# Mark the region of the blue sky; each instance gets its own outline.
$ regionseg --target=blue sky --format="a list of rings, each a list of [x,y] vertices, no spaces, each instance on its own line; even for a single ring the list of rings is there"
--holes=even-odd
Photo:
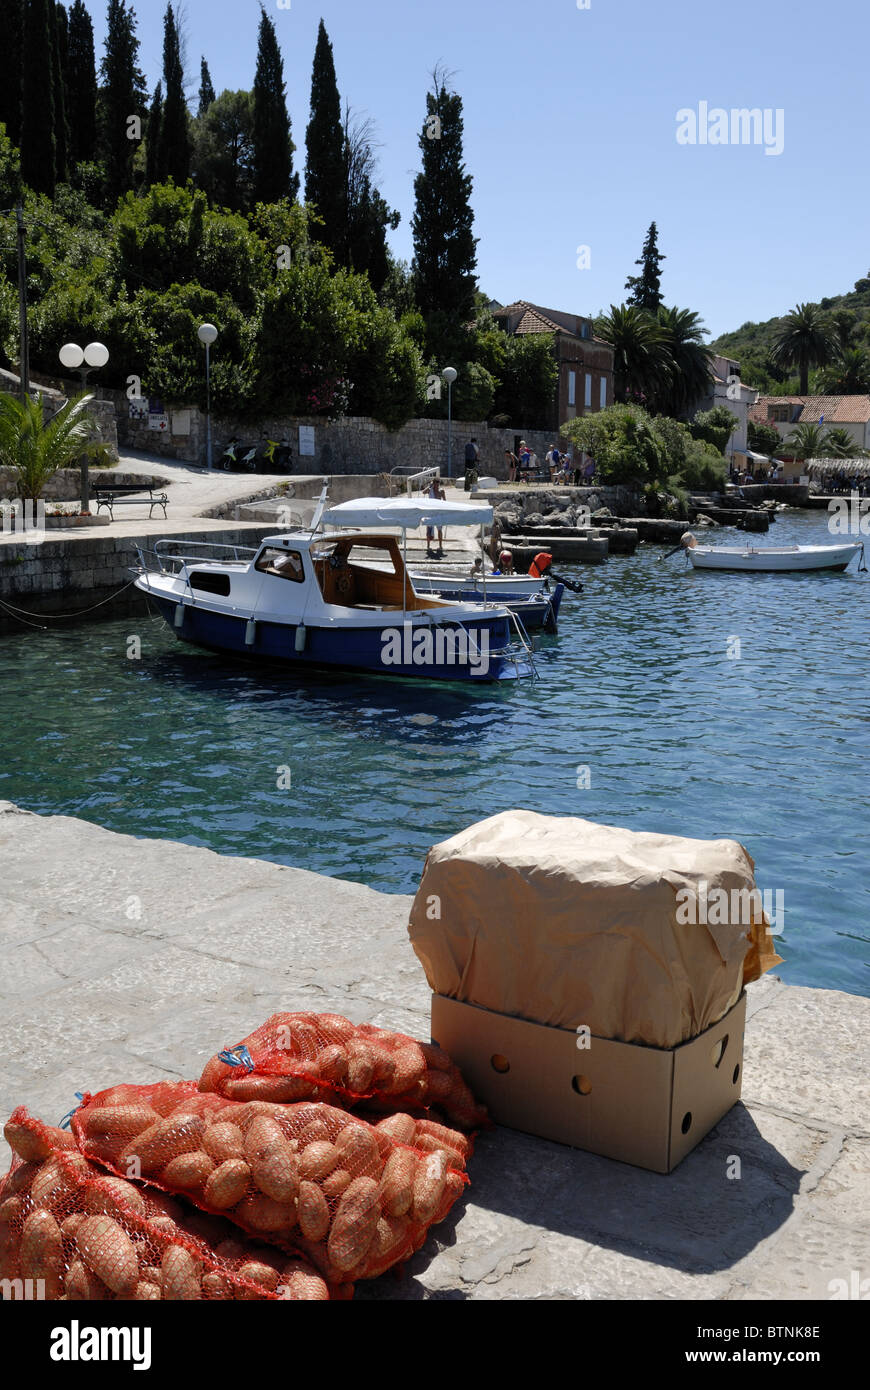
[[[419,167],[418,139],[432,67],[440,60],[451,72],[464,102],[466,162],[472,177],[480,288],[503,303],[518,298],[579,313],[593,313],[621,299],[650,220],[658,222],[665,301],[698,310],[712,335],[787,311],[798,301],[847,291],[870,267],[867,172],[870,87],[866,81],[867,0],[738,0],[716,5],[690,0],[581,0],[535,0],[291,0],[289,10],[264,0],[278,32],[301,174],[316,31],[321,15],[333,44],[341,96],[378,124],[381,192],[403,218],[390,243],[397,254],[410,259],[414,174]],[[255,63],[259,0],[183,0],[191,96],[195,99],[201,53],[206,55],[216,89],[250,87]],[[677,144],[677,111],[698,109],[702,101],[712,108],[782,110],[783,153],[768,156],[762,144]],[[160,75],[164,0],[138,0],[142,65],[151,89]],[[100,59],[105,28],[105,5],[89,0]],[[589,268],[577,269],[579,246],[589,247]]]

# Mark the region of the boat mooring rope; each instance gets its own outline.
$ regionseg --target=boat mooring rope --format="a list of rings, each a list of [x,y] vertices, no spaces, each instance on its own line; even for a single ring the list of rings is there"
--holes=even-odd
[[[110,602],[136,583],[135,578],[102,600],[86,608],[67,613],[38,613],[31,610],[26,610],[9,604],[4,600],[0,599],[0,609],[9,613],[14,620],[43,631],[51,630],[43,624],[39,623],[28,622],[27,618],[19,617],[18,614],[25,614],[33,618],[40,617],[53,620],[65,620],[83,616]]]

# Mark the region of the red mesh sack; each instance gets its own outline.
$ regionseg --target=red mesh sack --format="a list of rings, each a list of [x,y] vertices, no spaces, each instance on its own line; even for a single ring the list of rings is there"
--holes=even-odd
[[[310,1263],[245,1239],[230,1222],[205,1214],[163,1193],[106,1173],[73,1148],[70,1134],[37,1121],[19,1106],[3,1130],[13,1150],[13,1163],[0,1188],[0,1278],[12,1281],[12,1297],[97,1301],[112,1300],[158,1301],[175,1300],[327,1300],[331,1295],[326,1283]],[[352,1287],[333,1289],[334,1297],[352,1297]]]
[[[399,1110],[418,1111],[437,1105],[454,1123],[470,1130],[486,1122],[486,1109],[478,1105],[454,1063],[440,1048],[369,1024],[356,1025],[337,1014],[277,1013],[239,1043],[209,1059],[198,1085],[203,1092],[218,1092],[230,1099],[286,1102],[314,1099],[353,1110],[360,1103],[394,1113]]]
[[[204,1211],[220,1214],[256,1237],[311,1260],[330,1283],[339,1284],[377,1276],[421,1247],[431,1225],[445,1217],[467,1181],[463,1168],[472,1145],[465,1135],[403,1113],[387,1117],[377,1125],[317,1101],[283,1105],[259,1101],[231,1101],[215,1093],[199,1093],[195,1081],[136,1087],[117,1087],[85,1099],[71,1120],[80,1153],[125,1177],[141,1178],[171,1193],[182,1193]]]

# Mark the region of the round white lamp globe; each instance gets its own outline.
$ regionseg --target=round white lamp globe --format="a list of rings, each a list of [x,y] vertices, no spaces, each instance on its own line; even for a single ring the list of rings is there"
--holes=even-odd
[[[106,365],[109,359],[109,352],[105,345],[99,342],[92,342],[85,347],[84,354],[84,359],[88,366],[94,368],[100,368]]]
[[[80,346],[74,343],[67,343],[60,348],[59,353],[59,358],[63,366],[69,369],[76,369],[80,367],[84,359],[84,354]]]
[[[200,341],[206,345],[210,345],[214,343],[218,335],[218,330],[212,323],[203,323],[198,330],[198,336]]]
[[[445,380],[451,385],[457,378],[458,374],[457,370],[451,367],[446,367],[442,374]]]

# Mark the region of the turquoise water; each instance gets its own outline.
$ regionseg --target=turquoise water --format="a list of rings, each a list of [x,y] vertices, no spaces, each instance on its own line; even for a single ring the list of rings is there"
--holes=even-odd
[[[867,837],[868,735],[867,627],[870,585],[854,564],[845,574],[792,576],[694,574],[657,547],[579,571],[587,592],[564,597],[559,636],[541,639],[540,681],[474,690],[371,678],[292,679],[280,670],[249,667],[183,646],[149,615],[0,638],[0,726],[4,735],[0,796],[36,811],[75,814],[124,833],[177,839],[232,854],[266,858],[396,891],[414,891],[428,846],[487,815],[517,805],[642,829],[741,840],[755,859],[759,887],[785,893],[782,976],[794,982],[870,993],[870,880]],[[829,540],[824,513],[785,513],[770,530],[768,542]],[[127,658],[129,636],[141,637],[141,660]],[[279,788],[279,768],[290,768],[290,788]]]

